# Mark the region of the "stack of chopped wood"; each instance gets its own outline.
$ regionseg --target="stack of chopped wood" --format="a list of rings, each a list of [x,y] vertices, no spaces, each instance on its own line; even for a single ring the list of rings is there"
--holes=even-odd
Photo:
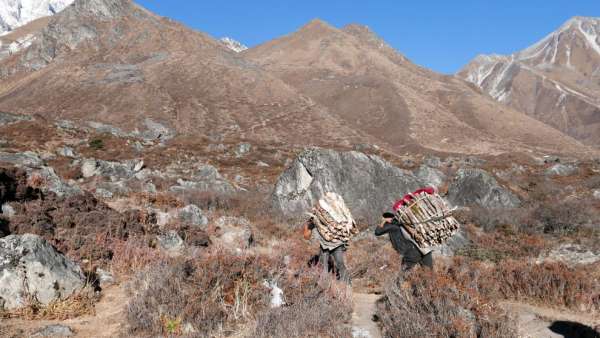
[[[355,222],[349,210],[346,206],[341,196],[333,193],[327,193],[324,197],[317,202],[313,208],[314,221],[318,231],[325,240],[331,242],[335,242],[339,241],[346,242],[353,236],[359,232]]]
[[[451,237],[458,231],[460,224],[452,215],[454,210],[450,209],[444,199],[437,194],[429,194],[424,192],[412,196],[413,198],[410,203],[401,207],[397,211],[397,216],[399,220],[405,227],[413,239],[420,248],[426,248],[441,245]]]

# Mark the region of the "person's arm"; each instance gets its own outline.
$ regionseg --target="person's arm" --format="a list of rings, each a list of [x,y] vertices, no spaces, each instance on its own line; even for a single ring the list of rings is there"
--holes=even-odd
[[[394,229],[394,225],[391,223],[385,220],[382,220],[381,224],[375,229],[375,235],[377,236],[381,236],[388,233],[389,232],[393,229]]]
[[[304,239],[309,240],[310,240],[312,232],[312,230],[314,227],[312,220],[307,220],[309,221],[305,222],[303,229],[303,235]]]

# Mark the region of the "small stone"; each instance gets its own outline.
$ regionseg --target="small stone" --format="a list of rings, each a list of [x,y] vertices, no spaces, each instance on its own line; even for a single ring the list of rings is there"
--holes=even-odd
[[[144,164],[145,165],[143,160],[142,160],[138,162],[137,162],[134,167],[134,172],[139,172],[144,168]]]
[[[208,220],[202,211],[198,206],[191,204],[179,210],[179,217],[181,221],[187,223],[191,225],[196,226],[203,228],[208,224]]]
[[[251,144],[247,143],[242,143],[240,144],[239,144],[236,150],[236,156],[238,157],[242,157],[251,151]]]
[[[257,164],[258,167],[269,167],[269,164],[266,163],[261,161],[258,161]]]
[[[1,208],[2,214],[5,217],[9,219],[15,216],[16,212],[15,210],[10,204],[6,203],[4,204],[3,204]]]
[[[95,195],[101,198],[109,199],[113,197],[113,193],[105,189],[101,188],[96,188]]]
[[[49,325],[39,330],[31,336],[34,337],[70,337],[74,335],[73,331],[70,327],[63,325],[57,324]]]
[[[595,199],[599,199],[600,201],[600,190],[594,190],[593,195],[593,196]]]
[[[550,168],[546,170],[546,174],[550,176],[569,176],[573,175],[578,171],[578,167],[576,165],[570,164],[561,164],[559,163],[554,165]]]
[[[182,238],[178,234],[176,231],[168,231],[167,233],[157,236],[158,242],[161,248],[170,254],[175,255],[180,255],[184,248],[184,242]]]
[[[70,147],[65,146],[58,149],[57,154],[64,157],[72,158],[76,158],[76,156],[73,149]]]
[[[96,273],[100,287],[104,288],[115,283],[115,279],[113,274],[111,272],[98,268],[97,270],[96,268]]]

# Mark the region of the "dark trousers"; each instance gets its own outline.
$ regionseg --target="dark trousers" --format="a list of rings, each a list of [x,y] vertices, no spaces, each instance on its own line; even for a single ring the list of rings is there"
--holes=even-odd
[[[350,277],[344,262],[344,258],[346,249],[344,245],[342,245],[332,250],[323,249],[322,247],[320,248],[319,261],[323,269],[324,273],[329,273],[329,260],[331,256],[333,259],[335,268],[337,273],[337,277],[343,281],[350,283]]]
[[[423,255],[416,247],[409,250],[403,255],[402,262],[402,268],[405,272],[411,270],[414,266],[418,264],[429,268],[433,268],[432,252],[428,253],[429,254]]]

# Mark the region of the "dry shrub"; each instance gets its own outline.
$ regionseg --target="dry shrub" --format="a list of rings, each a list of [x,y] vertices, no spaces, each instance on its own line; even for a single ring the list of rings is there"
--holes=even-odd
[[[0,318],[17,318],[29,320],[65,320],[85,315],[94,315],[95,311],[95,304],[98,300],[98,296],[91,285],[85,287],[80,291],[65,299],[59,299],[53,301],[47,305],[43,305],[34,296],[28,296],[26,304],[24,307],[15,310],[7,311],[0,311]]]
[[[144,238],[134,237],[127,240],[115,239],[111,240],[110,249],[113,254],[112,259],[110,262],[110,270],[114,273],[123,276],[129,276],[136,272],[140,271],[147,267],[158,263],[165,259],[165,254],[161,251],[150,247]]]
[[[401,274],[386,286],[385,297],[378,302],[377,314],[380,319],[384,336],[389,337],[516,337],[516,330],[512,320],[497,306],[477,292],[477,287],[471,283],[469,279],[456,280],[447,275],[444,271],[416,268],[413,272]]]
[[[492,269],[484,269],[480,283],[481,290],[490,296],[499,299],[507,299],[522,300],[541,304],[566,307],[571,309],[596,312],[600,311],[600,270],[598,265],[572,267],[556,262],[538,264],[508,260],[500,263]]]
[[[344,283],[333,280],[332,276],[320,276],[317,268],[303,272],[296,281],[294,286],[290,285],[285,290],[295,289],[295,292],[286,293],[287,306],[272,308],[259,314],[253,336],[258,337],[348,337],[352,334],[347,324],[351,318],[352,308],[351,291]]]
[[[358,287],[365,288],[377,291],[385,284],[385,282],[394,276],[399,272],[401,264],[401,257],[393,248],[389,242],[388,235],[378,239],[371,237],[353,241],[347,253],[348,262],[347,264],[350,269],[354,287]]]
[[[166,192],[152,193],[144,192],[139,193],[135,193],[131,194],[131,198],[139,205],[152,205],[155,207],[164,209],[175,208],[179,208],[184,206],[183,202],[176,197],[173,193]]]
[[[191,324],[199,336],[218,336],[237,329],[239,325],[252,320],[255,313],[266,307],[268,292],[262,284],[264,280],[270,278],[269,269],[276,269],[277,265],[264,256],[237,256],[221,251],[216,250],[192,260],[175,259],[170,261],[162,261],[139,274],[133,283],[134,295],[129,303],[127,316],[130,327],[130,333],[137,335],[171,334],[180,329],[177,323],[183,328]]]

